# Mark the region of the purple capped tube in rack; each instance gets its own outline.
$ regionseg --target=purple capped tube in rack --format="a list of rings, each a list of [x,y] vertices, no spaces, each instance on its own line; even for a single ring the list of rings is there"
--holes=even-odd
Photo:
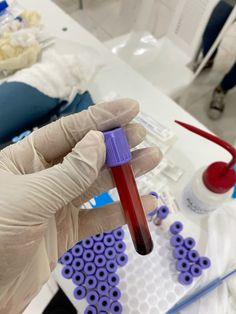
[[[98,302],[98,306],[101,310],[108,311],[110,306],[110,300],[107,296],[104,296],[100,297],[100,298]]]
[[[113,273],[116,272],[117,268],[118,268],[117,263],[113,260],[108,260],[106,263],[106,268],[109,273]]]
[[[107,278],[108,283],[110,286],[114,286],[118,285],[120,280],[119,276],[115,273],[111,273],[109,274],[108,275],[108,280]]]
[[[73,266],[67,265],[65,266],[64,266],[61,272],[62,276],[67,279],[70,279],[74,273],[74,271],[72,267]]]
[[[85,280],[85,277],[83,273],[81,272],[76,271],[72,277],[72,281],[75,285],[79,286],[83,284]]]
[[[126,247],[126,246],[125,242],[121,241],[117,241],[115,244],[115,249],[117,253],[123,253],[125,251]]]
[[[187,258],[190,262],[194,262],[194,263],[198,261],[199,259],[199,255],[198,251],[194,250],[191,250],[187,252]]]
[[[209,258],[204,256],[203,256],[199,258],[198,263],[202,269],[206,269],[210,267],[211,266],[211,262]]]
[[[115,239],[113,235],[114,234],[106,234],[104,237],[103,242],[106,247],[112,247],[115,243]]]
[[[116,252],[114,248],[112,247],[108,247],[107,249],[106,247],[105,254],[104,252],[106,258],[109,259],[115,259],[117,253]]]
[[[77,243],[71,250],[72,255],[75,257],[81,257],[83,253],[83,248],[81,244],[82,243]]]
[[[118,254],[116,260],[117,264],[120,266],[124,266],[128,261],[128,256],[124,253],[120,253],[122,254]]]
[[[104,234],[102,233],[100,234],[96,234],[98,235],[92,236],[92,237],[95,242],[99,242],[103,240]]]
[[[84,313],[85,314],[98,314],[97,308],[96,307],[92,305],[88,305],[85,310]]]
[[[182,259],[186,257],[187,255],[187,251],[184,247],[180,246],[178,247],[176,247],[173,251],[173,257],[177,259]]]
[[[79,300],[83,299],[86,295],[86,291],[85,287],[81,286],[79,286],[75,288],[73,294],[75,298],[75,299]]]
[[[197,277],[201,276],[202,272],[202,268],[197,264],[193,264],[190,268],[190,273],[191,273],[193,277]]]
[[[192,284],[193,280],[193,279],[192,275],[188,272],[183,272],[185,273],[180,273],[178,277],[179,284],[180,282],[183,285],[188,285]]]
[[[95,273],[96,269],[96,265],[92,262],[89,262],[85,264],[84,269],[83,269],[85,274],[88,275],[93,275]]]
[[[98,282],[96,277],[93,275],[89,275],[91,276],[87,276],[85,279],[85,282],[84,283],[87,288],[87,289],[91,290],[89,289],[95,289],[97,285]]]
[[[84,267],[84,260],[81,258],[75,258],[72,263],[72,265],[73,269],[77,271],[81,271]]]
[[[123,309],[121,304],[119,303],[121,302],[115,301],[110,305],[110,312],[113,314],[121,314]]]
[[[115,287],[112,287],[109,292],[109,297],[114,301],[116,301],[120,299],[121,295],[121,290],[120,292],[119,288]]]
[[[84,249],[83,255],[83,259],[85,262],[89,262],[93,261],[95,256],[94,252],[90,249],[86,249],[85,251]]]
[[[185,272],[189,271],[190,267],[190,264],[188,260],[186,259],[179,259],[181,260],[177,260],[176,265],[176,269],[181,272]]]
[[[71,264],[73,260],[73,256],[70,252],[66,252],[60,259],[62,264],[69,265]]]
[[[96,305],[97,304],[99,299],[99,295],[96,291],[92,290],[88,292],[86,298],[86,299],[88,303],[88,304],[92,305]]]
[[[156,225],[160,225],[162,221],[163,220],[167,217],[169,213],[169,208],[165,205],[163,205],[159,207],[156,212],[156,216],[154,220],[154,222]]]
[[[95,259],[94,262],[97,268],[98,267],[104,267],[106,263],[106,257],[103,255],[97,255],[96,257],[95,255]]]
[[[175,234],[177,235],[173,235],[170,240],[170,242],[171,246],[175,247],[182,246],[184,241],[183,237],[179,234]]]
[[[109,286],[107,282],[103,281],[103,282],[101,281],[99,282],[98,283],[97,290],[100,296],[101,295],[108,295],[109,290]]]
[[[148,194],[151,195],[157,198],[158,199],[159,198],[158,195],[155,191],[152,191]]]
[[[119,240],[123,240],[124,238],[124,230],[121,228],[117,228],[119,229],[116,229],[112,232],[115,238],[115,239],[119,241]]]
[[[170,233],[174,235],[180,233],[183,229],[183,224],[179,221],[177,221],[172,224],[171,225],[169,231],[170,229]]]
[[[105,245],[101,242],[96,242],[93,247],[93,250],[96,255],[103,254],[103,253],[105,249]]]
[[[103,281],[107,279],[108,274],[107,270],[103,267],[102,268],[98,268],[95,275],[96,277],[99,281]]]
[[[89,238],[88,238],[84,240],[82,240],[82,245],[84,249],[89,249],[93,247],[94,243],[94,241],[92,237],[91,237]]]
[[[192,237],[187,237],[189,238],[184,239],[184,241],[183,245],[186,249],[190,250],[195,246],[196,242]]]

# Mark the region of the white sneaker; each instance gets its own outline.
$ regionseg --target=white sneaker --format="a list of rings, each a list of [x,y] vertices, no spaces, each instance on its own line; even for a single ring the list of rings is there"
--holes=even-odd
[[[212,100],[209,106],[208,111],[207,113],[209,118],[213,120],[217,120],[220,119],[223,113],[225,106],[224,100],[225,96],[225,92],[221,91],[215,89],[213,93]]]

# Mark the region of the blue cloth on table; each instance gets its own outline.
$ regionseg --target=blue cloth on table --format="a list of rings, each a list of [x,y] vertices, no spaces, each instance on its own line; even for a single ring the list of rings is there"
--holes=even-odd
[[[69,104],[57,98],[50,97],[44,94],[35,88],[27,84],[19,82],[8,82],[0,85],[0,144],[10,141],[13,137],[20,134],[20,133],[38,126],[39,127],[50,122],[51,121],[56,119],[63,115],[67,115],[73,113],[86,109],[91,105],[93,105],[93,102],[88,92],[81,95],[77,94],[73,101]]]

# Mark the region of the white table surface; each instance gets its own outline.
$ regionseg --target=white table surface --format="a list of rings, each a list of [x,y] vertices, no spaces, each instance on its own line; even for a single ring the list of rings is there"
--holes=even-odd
[[[25,8],[34,9],[41,13],[45,27],[51,34],[62,39],[73,41],[77,41],[81,44],[91,47],[100,53],[103,61],[106,65],[96,76],[89,88],[93,98],[97,102],[107,96],[111,91],[121,96],[133,98],[140,102],[141,110],[151,115],[160,122],[173,130],[179,139],[168,153],[168,158],[186,171],[177,184],[170,181],[170,187],[179,202],[180,201],[182,190],[191,177],[199,168],[217,160],[229,160],[229,154],[216,145],[193,134],[182,128],[174,123],[175,119],[183,121],[205,129],[203,125],[180,107],[172,100],[165,95],[136,72],[132,68],[112,54],[104,45],[52,2],[48,0],[18,0]],[[63,285],[66,290],[70,294],[71,287]],[[74,49],[70,47],[69,52]],[[67,31],[62,30],[67,27]],[[66,52],[67,47],[63,47]],[[76,53],[76,47],[73,52]]]

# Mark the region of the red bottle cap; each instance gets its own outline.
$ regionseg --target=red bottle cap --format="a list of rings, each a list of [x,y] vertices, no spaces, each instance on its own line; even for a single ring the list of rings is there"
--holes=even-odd
[[[211,191],[215,193],[225,193],[231,189],[235,185],[236,181],[236,175],[235,171],[233,167],[236,162],[236,152],[235,148],[228,143],[213,135],[207,132],[197,128],[193,126],[179,121],[174,121],[189,130],[217,144],[225,149],[232,155],[232,160],[228,163],[219,161],[211,164],[206,169],[203,174],[203,181],[205,186]]]

